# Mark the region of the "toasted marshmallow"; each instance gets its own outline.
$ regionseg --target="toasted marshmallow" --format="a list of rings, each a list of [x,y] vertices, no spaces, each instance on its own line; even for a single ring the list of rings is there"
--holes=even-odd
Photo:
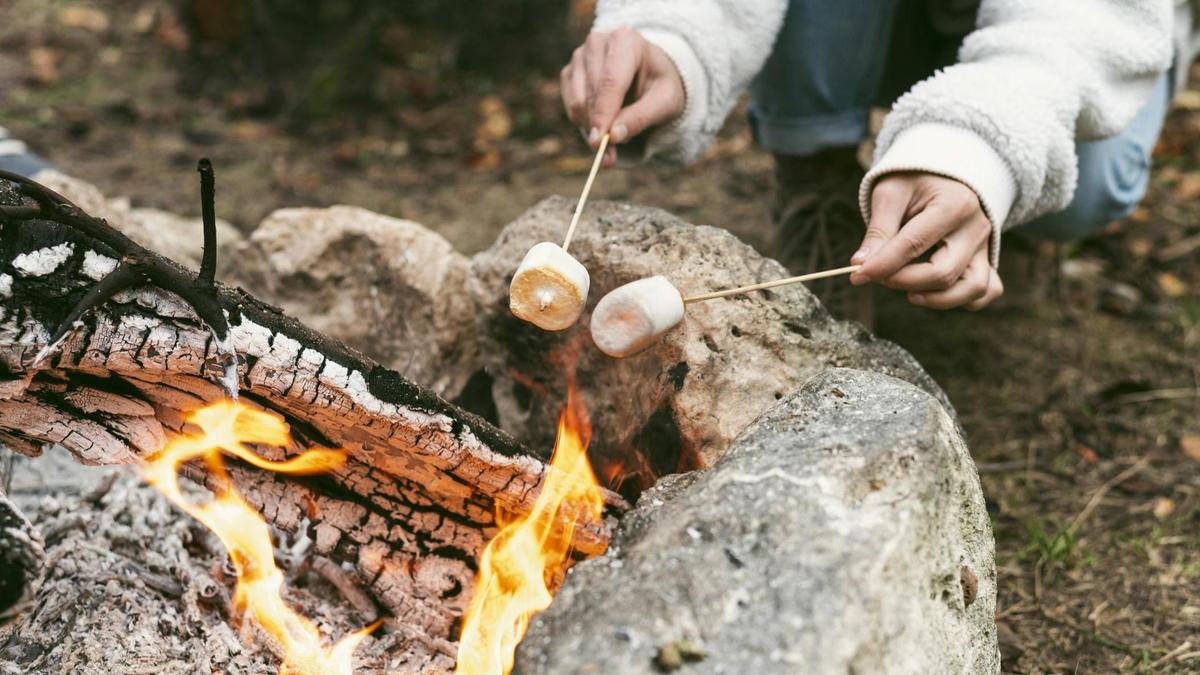
[[[545,330],[557,331],[567,329],[576,322],[586,302],[590,281],[586,268],[557,244],[550,242],[541,242],[532,247],[528,252],[514,275],[510,287],[510,309],[514,315]]]
[[[654,276],[637,280],[614,289],[598,302],[592,314],[590,330],[594,342],[601,351],[610,356],[620,358],[632,355],[646,348],[663,334],[681,321],[684,313],[683,299],[679,291],[663,276]]]

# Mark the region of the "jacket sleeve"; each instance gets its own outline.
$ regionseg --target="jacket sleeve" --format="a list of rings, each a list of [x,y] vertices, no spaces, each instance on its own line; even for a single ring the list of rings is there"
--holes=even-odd
[[[861,185],[860,202],[865,217],[869,218],[871,188],[879,177],[891,172],[918,170],[941,174],[962,181],[976,191],[993,225],[992,262],[997,264],[1001,231],[1070,205],[1077,181],[1076,141],[1114,136],[1129,124],[1148,99],[1157,80],[1169,67],[1172,55],[1172,0],[982,0],[976,30],[963,41],[958,62],[918,84],[895,103],[878,137],[874,165]]]
[[[646,155],[686,163],[696,160],[712,141],[739,97],[766,61],[783,20],[788,0],[599,0],[593,31],[603,32],[626,26],[636,29],[649,41],[662,49],[673,62],[681,75],[687,99],[683,115],[672,124],[653,130],[646,141]]]

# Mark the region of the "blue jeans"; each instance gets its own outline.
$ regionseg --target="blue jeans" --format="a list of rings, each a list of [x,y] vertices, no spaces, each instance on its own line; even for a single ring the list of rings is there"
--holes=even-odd
[[[939,4],[913,0],[791,0],[785,21],[771,56],[751,87],[750,119],[755,138],[764,148],[778,155],[804,156],[839,147],[854,147],[868,135],[868,112],[874,106],[887,105],[916,82],[952,61],[958,45],[973,23],[973,0],[940,0],[943,12],[937,17],[928,7]],[[1078,143],[1079,180],[1073,200],[1065,210],[1040,217],[1020,228],[1023,234],[1062,241],[1086,237],[1131,212],[1143,196],[1148,184],[1151,154],[1170,104],[1170,77],[1164,73],[1147,105],[1121,134],[1103,140]]]
[[[18,140],[11,138],[8,132],[4,127],[0,126],[0,170],[12,172],[26,177],[30,177],[49,166],[47,162],[39,156],[29,151],[25,144]]]

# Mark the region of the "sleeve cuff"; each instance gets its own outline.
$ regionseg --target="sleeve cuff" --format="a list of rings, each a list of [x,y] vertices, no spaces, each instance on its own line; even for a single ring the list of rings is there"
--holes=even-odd
[[[866,221],[870,219],[871,192],[876,181],[884,175],[897,172],[922,172],[936,174],[962,182],[976,193],[993,228],[990,252],[991,265],[998,266],[1001,234],[1017,195],[1017,183],[1010,168],[1001,155],[983,138],[971,130],[943,123],[921,123],[900,132],[864,178],[859,191],[860,208]]]
[[[649,42],[662,49],[675,66],[681,78],[685,94],[685,108],[679,118],[670,124],[652,131],[647,139],[646,158],[653,156],[665,148],[678,147],[685,138],[694,136],[701,131],[707,112],[708,84],[702,64],[687,40],[675,33],[654,29],[639,29],[639,33]]]

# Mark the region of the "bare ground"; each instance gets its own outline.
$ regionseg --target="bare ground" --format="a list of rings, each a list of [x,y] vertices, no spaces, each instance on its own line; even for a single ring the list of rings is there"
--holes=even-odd
[[[997,537],[1000,584],[999,620],[1006,672],[1196,672],[1200,667],[1200,238],[1200,91],[1183,94],[1158,149],[1151,189],[1143,208],[1096,239],[1031,256],[1033,291],[984,313],[934,313],[885,297],[878,330],[912,351],[949,393],[961,416],[982,474]],[[349,203],[413,219],[439,230],[465,253],[490,245],[498,229],[545,195],[575,193],[590,160],[559,113],[555,78],[531,75],[519,81],[445,76],[433,92],[366,109],[347,109],[298,129],[245,107],[246,92],[235,87],[219,96],[196,97],[181,86],[179,44],[164,3],[127,1],[98,4],[110,20],[106,28],[72,26],[60,11],[73,3],[0,0],[0,121],[66,170],[139,204],[198,215],[194,161],[208,155],[218,166],[220,214],[247,230],[276,207]],[[769,157],[751,145],[743,120],[734,118],[707,159],[688,169],[639,168],[603,173],[593,194],[660,206],[691,221],[724,226],[760,247],[769,231]]]

